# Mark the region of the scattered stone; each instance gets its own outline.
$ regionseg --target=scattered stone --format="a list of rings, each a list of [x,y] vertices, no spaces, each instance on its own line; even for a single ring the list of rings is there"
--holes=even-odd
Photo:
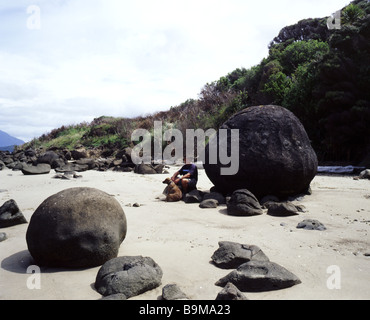
[[[5,228],[21,224],[23,224],[27,223],[27,221],[23,214],[20,210],[17,204],[14,200],[9,200],[4,203],[0,208],[0,228]]]
[[[2,232],[0,232],[0,242],[2,242],[6,240],[7,238],[7,234]]]
[[[32,216],[26,235],[28,249],[38,265],[53,267],[70,267],[74,268],[98,266],[117,256],[119,248],[126,236],[127,228],[125,213],[116,199],[104,192],[93,188],[71,188],[60,192],[46,199],[36,210]]]
[[[118,293],[119,294],[115,294],[104,297],[98,300],[127,300],[127,298],[124,294]]]
[[[317,220],[308,219],[301,222],[297,225],[297,228],[308,230],[316,230],[323,231],[327,229],[321,222]]]
[[[189,204],[190,203],[201,203],[203,199],[203,192],[200,191],[196,189],[195,189],[185,194],[183,197],[184,202]]]
[[[370,179],[370,169],[365,169],[367,170],[362,171],[359,176],[359,179]]]
[[[226,204],[226,197],[224,197],[221,193],[217,192],[213,191],[215,192],[205,193],[203,199],[204,200],[212,199],[217,200],[219,205],[223,205]]]
[[[265,203],[265,206],[268,210],[267,214],[273,216],[279,216],[284,217],[288,216],[297,215],[299,214],[299,210],[293,203],[289,202],[269,202]]]
[[[264,253],[258,246],[241,244],[233,242],[225,241],[220,241],[219,244],[219,248],[214,253],[211,258],[214,264],[218,267],[225,269],[237,268],[242,264],[251,261],[269,261],[269,259]]]
[[[134,207],[139,207],[142,206],[138,203],[135,203],[131,206]]]
[[[203,200],[200,204],[199,207],[202,208],[217,208],[219,203],[218,202],[216,199],[205,199],[207,200]]]
[[[233,283],[238,289],[244,292],[256,292],[276,290],[290,287],[295,285],[301,283],[300,279],[295,275],[283,267],[273,262],[267,261],[251,261],[241,265],[236,269],[223,278],[216,282],[216,285],[224,287],[229,282]]]
[[[182,292],[182,291],[177,284],[168,284],[162,288],[162,299],[165,300],[188,300],[188,298],[185,293]]]
[[[134,173],[139,174],[157,174],[157,172],[152,166],[142,163],[140,164],[135,166]]]
[[[54,169],[60,165],[60,164],[64,164],[64,161],[60,162],[57,161],[60,159],[60,156],[56,153],[53,151],[48,151],[46,152],[37,158],[37,164],[48,164]]]
[[[246,189],[242,189],[234,191],[230,199],[227,204],[227,211],[229,215],[238,216],[251,216],[264,214],[262,208],[256,197],[252,193]]]
[[[107,296],[120,293],[125,295],[128,298],[135,296],[156,288],[160,286],[163,273],[158,264],[151,257],[133,256],[127,256],[123,257],[118,257],[108,261],[99,269],[95,283],[95,287],[100,294]]]
[[[221,292],[219,292],[215,300],[235,300],[233,301],[242,300],[248,300],[246,296],[233,284],[229,282],[226,285]]]
[[[83,164],[70,163],[66,164],[57,168],[55,168],[55,171],[58,173],[73,172],[83,172],[89,170],[89,165],[87,164]]]
[[[35,166],[25,165],[23,166],[22,171],[24,175],[34,175],[49,174],[50,170],[51,172],[51,167],[49,164],[43,163]]]

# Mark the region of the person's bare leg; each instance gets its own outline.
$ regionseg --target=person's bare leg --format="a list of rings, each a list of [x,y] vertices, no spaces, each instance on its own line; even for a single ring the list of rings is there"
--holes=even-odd
[[[182,181],[183,192],[186,193],[187,193],[188,189],[188,182],[190,182],[186,179],[182,179],[181,183]]]

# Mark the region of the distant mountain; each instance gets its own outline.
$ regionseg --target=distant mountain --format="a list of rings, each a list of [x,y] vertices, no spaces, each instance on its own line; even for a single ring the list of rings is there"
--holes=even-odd
[[[9,151],[13,151],[14,147],[15,146],[24,144],[25,142],[17,138],[11,136],[5,132],[0,130],[0,151],[4,151],[8,150]]]

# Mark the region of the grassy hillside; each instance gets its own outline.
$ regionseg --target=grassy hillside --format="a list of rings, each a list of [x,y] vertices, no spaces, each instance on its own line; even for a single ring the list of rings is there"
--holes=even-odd
[[[166,128],[170,126],[181,130],[201,128],[217,128],[234,113],[249,106],[264,104],[276,104],[284,106],[295,113],[305,126],[320,160],[358,162],[369,152],[370,144],[370,67],[370,3],[366,0],[356,0],[342,10],[341,28],[337,30],[329,30],[327,26],[327,18],[308,19],[300,21],[294,25],[283,28],[270,44],[268,57],[259,64],[249,69],[239,68],[213,82],[206,84],[196,100],[191,99],[167,111],[133,119],[105,117],[98,118],[91,122],[57,129],[30,142],[26,147],[54,147],[72,149],[80,145],[90,148],[114,148],[119,149],[130,145],[131,132],[137,128],[152,130],[154,120],[161,120]]]

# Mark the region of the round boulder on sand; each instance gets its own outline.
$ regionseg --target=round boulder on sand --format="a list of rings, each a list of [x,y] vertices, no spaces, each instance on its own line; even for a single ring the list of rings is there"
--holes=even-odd
[[[220,145],[219,134],[212,138],[206,148],[206,155],[204,167],[207,175],[215,186],[217,190],[225,194],[230,194],[237,189],[248,189],[259,199],[267,195],[273,195],[279,197],[285,197],[302,193],[306,191],[317,172],[318,161],[307,134],[303,126],[296,116],[288,110],[279,106],[270,105],[247,108],[231,117],[220,129],[225,129],[228,133],[232,130],[239,130],[239,139],[232,142],[228,141],[226,145]],[[221,163],[219,156],[218,163],[214,164],[209,160],[209,153],[216,144],[219,150],[231,155],[232,164],[225,162]],[[221,168],[235,167],[237,172],[229,175],[222,175]],[[239,144],[239,156],[234,152]]]
[[[37,209],[31,218],[26,236],[28,249],[38,265],[53,267],[93,267],[98,266],[117,256],[120,245],[126,237],[127,225],[125,214],[117,200],[105,192],[91,188],[72,188],[60,192],[46,199]]]

